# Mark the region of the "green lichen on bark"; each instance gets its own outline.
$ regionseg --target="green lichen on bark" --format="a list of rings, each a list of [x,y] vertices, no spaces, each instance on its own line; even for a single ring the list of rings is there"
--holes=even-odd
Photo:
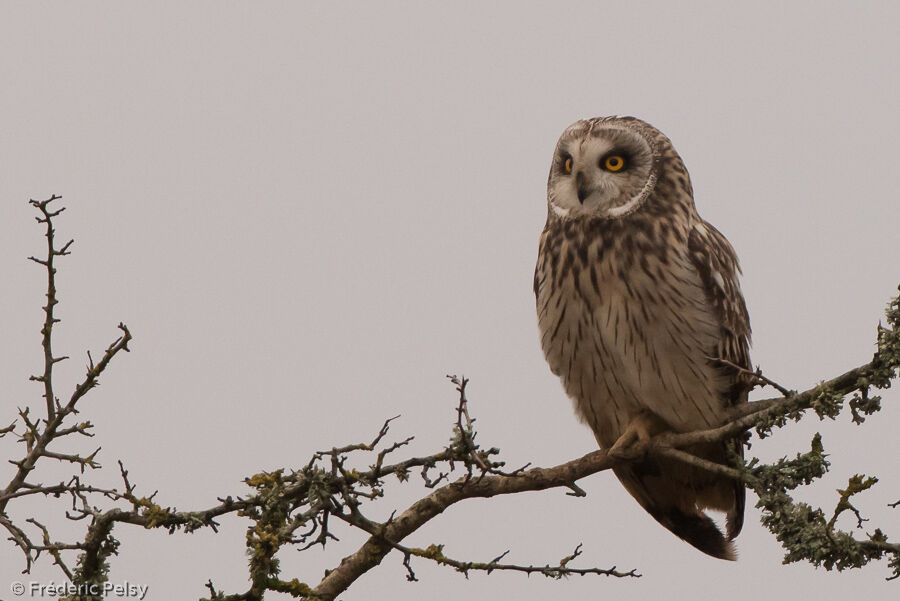
[[[843,407],[844,394],[834,390],[830,387],[824,385],[817,395],[812,400],[811,407],[820,420],[827,418],[834,420],[840,413]]]
[[[892,579],[900,577],[900,545],[888,542],[888,537],[878,528],[861,536],[835,528],[839,517],[850,511],[856,518],[856,529],[861,531],[866,520],[851,502],[852,497],[869,489],[877,483],[877,478],[858,474],[851,476],[846,487],[837,490],[839,498],[829,519],[823,510],[793,499],[789,493],[798,487],[808,485],[820,478],[828,471],[829,465],[820,435],[816,434],[807,453],[798,453],[794,459],[784,458],[770,465],[759,465],[755,459],[748,463],[749,476],[744,479],[760,498],[756,506],[762,510],[762,522],[776,537],[786,550],[784,563],[806,561],[831,571],[862,567],[872,561],[887,557]],[[877,349],[870,364],[846,374],[851,380],[836,387],[823,383],[807,398],[794,392],[778,414],[763,414],[755,426],[761,438],[792,421],[798,421],[806,409],[812,409],[820,419],[835,419],[845,407],[849,407],[852,421],[857,424],[863,423],[866,417],[881,409],[881,396],[869,394],[871,387],[882,389],[889,388],[900,364],[900,296],[891,299],[886,312],[887,327],[880,324],[877,329]]]
[[[288,526],[291,507],[286,490],[286,483],[281,469],[273,472],[262,472],[245,479],[246,484],[255,488],[260,504],[243,512],[245,516],[250,517],[255,523],[247,530],[246,539],[251,585],[249,594],[261,599],[267,589],[289,593],[296,597],[308,596],[311,589],[308,585],[295,580],[287,581],[280,580],[280,564],[275,555],[282,546],[291,540],[291,530]]]
[[[871,487],[878,480],[860,475],[851,476],[847,488],[838,490],[840,497],[831,519],[827,519],[822,509],[813,507],[806,503],[794,501],[787,491],[809,484],[824,475],[829,466],[819,434],[813,438],[809,452],[797,455],[794,459],[782,459],[771,465],[761,466],[752,470],[755,481],[753,487],[759,498],[756,506],[762,510],[762,522],[776,537],[786,550],[784,563],[806,561],[829,570],[836,569],[858,568],[891,552],[885,545],[887,538],[878,528],[864,540],[858,540],[850,533],[834,529],[837,518],[845,511],[854,511],[861,525],[862,520],[849,498]],[[894,559],[899,555],[894,551]]]
[[[892,379],[896,378],[896,369],[900,364],[900,296],[891,299],[886,311],[886,319],[889,327],[885,328],[880,323],[877,329],[877,350],[873,359],[873,369],[870,378],[871,385],[881,389],[890,387]]]

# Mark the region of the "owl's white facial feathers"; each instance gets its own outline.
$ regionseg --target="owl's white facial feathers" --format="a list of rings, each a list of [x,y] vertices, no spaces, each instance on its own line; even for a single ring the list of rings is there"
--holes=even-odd
[[[558,217],[562,218],[590,215],[612,218],[620,217],[634,211],[650,193],[656,179],[652,172],[653,151],[649,144],[637,131],[615,124],[579,121],[568,128],[561,136],[556,149],[548,186],[548,201],[550,210]],[[603,167],[604,158],[614,154],[625,157],[625,166],[621,171],[613,172]],[[563,167],[567,158],[571,158],[572,164],[571,172],[567,174]],[[578,182],[581,181],[582,195],[579,199]]]

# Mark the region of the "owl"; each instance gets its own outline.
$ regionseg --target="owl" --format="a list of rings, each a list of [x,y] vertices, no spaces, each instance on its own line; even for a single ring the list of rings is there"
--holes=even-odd
[[[562,133],[553,155],[548,182],[548,217],[540,239],[534,282],[541,346],[552,372],[559,376],[579,418],[591,428],[600,447],[618,459],[613,469],[620,482],[648,513],[666,528],[704,553],[723,559],[736,559],[732,540],[739,534],[743,521],[745,490],[741,483],[647,452],[639,443],[662,431],[686,432],[714,427],[724,421],[730,406],[747,401],[748,373],[733,366],[749,369],[750,324],[738,278],[740,270],[734,250],[724,236],[696,213],[689,174],[669,139],[654,127],[634,117],[606,117],[577,121]],[[690,447],[689,452],[713,462],[727,463],[729,450],[743,455],[743,443],[736,439]],[[727,515],[724,534],[704,510],[722,511]]]

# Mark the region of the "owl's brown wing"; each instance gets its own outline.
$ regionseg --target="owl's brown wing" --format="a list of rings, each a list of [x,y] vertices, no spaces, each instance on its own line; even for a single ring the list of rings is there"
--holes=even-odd
[[[736,254],[727,239],[712,225],[702,220],[691,229],[688,241],[688,249],[693,263],[699,274],[704,285],[707,297],[720,325],[720,338],[713,357],[726,360],[750,371],[749,349],[751,333],[748,314],[739,283],[740,268]],[[745,401],[749,376],[740,374],[735,369],[723,368],[734,376],[736,387],[729,393],[728,403],[733,404]]]
[[[723,359],[747,370],[751,370],[749,351],[751,332],[748,313],[739,283],[740,268],[736,254],[729,242],[717,229],[701,219],[691,230],[688,241],[688,248],[691,259],[703,282],[708,300],[720,324],[720,334],[717,347],[709,350],[713,359]],[[719,363],[717,367],[727,375],[732,383],[723,400],[728,406],[746,402],[751,380],[749,374]],[[734,491],[735,504],[727,513],[727,534],[731,540],[738,535],[742,527],[745,501],[745,490],[742,483],[736,481]],[[741,437],[727,443],[743,458],[743,445]]]

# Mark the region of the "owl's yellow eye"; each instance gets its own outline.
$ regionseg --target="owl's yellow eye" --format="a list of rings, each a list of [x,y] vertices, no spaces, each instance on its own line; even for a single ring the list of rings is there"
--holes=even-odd
[[[564,169],[567,174],[569,174],[572,172],[573,162],[571,157],[569,157],[565,159],[564,165]]]
[[[624,157],[617,155],[611,155],[604,160],[604,168],[609,171],[614,172],[620,171],[624,168],[625,164]]]

